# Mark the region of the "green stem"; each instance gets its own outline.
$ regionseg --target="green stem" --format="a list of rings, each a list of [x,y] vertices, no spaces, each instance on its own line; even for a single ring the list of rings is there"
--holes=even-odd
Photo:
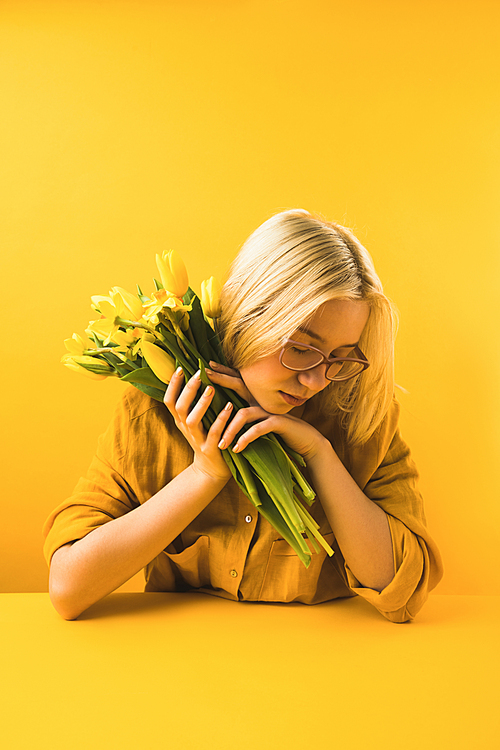
[[[262,505],[254,478],[247,462],[243,456],[236,454],[229,448],[227,450],[231,458],[238,469],[247,490],[247,495],[256,508]]]
[[[326,551],[329,556],[333,556],[334,551],[328,544],[324,539],[317,529],[313,527],[309,527],[311,532],[317,540]],[[305,521],[305,510],[301,506],[297,505],[297,507],[299,514],[303,515]]]
[[[306,533],[308,538],[316,553],[320,553],[320,548],[315,539],[308,526],[306,524]]]
[[[121,326],[126,327],[131,327],[138,328],[146,330],[156,336],[157,334],[156,329],[143,321],[135,321],[124,319],[120,317],[115,317],[115,326],[117,323]]]

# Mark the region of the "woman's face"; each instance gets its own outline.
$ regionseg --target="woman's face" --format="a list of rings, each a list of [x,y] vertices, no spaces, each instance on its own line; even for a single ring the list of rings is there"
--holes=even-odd
[[[276,414],[285,414],[294,410],[295,415],[300,416],[306,401],[324,389],[329,383],[325,376],[327,365],[323,364],[305,372],[296,372],[286,369],[279,361],[280,347],[274,354],[259,360],[239,370],[245,384],[259,405],[268,412]],[[369,306],[365,301],[331,300],[320,306],[307,325],[302,326],[289,338],[320,349],[327,357],[334,356],[337,349],[358,343],[369,316]]]

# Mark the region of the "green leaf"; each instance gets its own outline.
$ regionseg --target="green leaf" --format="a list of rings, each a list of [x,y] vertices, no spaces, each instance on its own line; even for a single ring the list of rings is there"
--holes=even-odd
[[[303,467],[305,467],[306,463],[302,456],[297,452],[290,448],[281,436],[276,434],[277,435],[273,435],[279,443],[285,452],[298,464]]]
[[[99,356],[103,359],[117,371],[120,376],[126,375],[130,372],[130,368],[121,360],[114,354],[110,352],[102,352]]]
[[[191,301],[196,294],[195,293],[191,287],[188,287],[187,293],[183,296],[182,300],[184,305],[188,305],[192,302]]]
[[[166,329],[164,326],[161,326],[161,332],[165,342],[160,342],[160,346],[173,356],[181,365],[186,373],[189,373],[189,378],[194,374],[195,370],[192,363],[187,360],[184,355],[178,344],[177,337]]]
[[[209,331],[213,336],[213,332],[204,315],[200,300],[195,294],[191,300],[192,309],[189,315],[190,322],[189,326],[195,340],[198,349],[201,355],[207,362],[215,357],[215,352],[209,342]]]
[[[149,367],[144,367],[133,371],[122,377],[121,380],[129,383],[145,385],[156,389],[165,392],[166,388],[166,384],[156,377]]]
[[[252,472],[245,458],[241,455],[236,454],[229,449],[223,451],[223,455],[226,459],[226,461],[231,468],[228,457],[232,460],[236,467],[241,478],[243,492],[251,501],[255,507],[261,506],[262,502],[260,499],[253,473]]]
[[[100,349],[103,345],[104,339],[97,336],[92,330],[89,335],[89,337]]]
[[[192,304],[192,309],[189,314],[190,322],[190,328],[193,333],[199,351],[207,362],[211,359],[226,365],[226,362],[217,333],[213,330],[204,313],[199,298],[190,286],[183,298],[183,303],[186,305]]]
[[[295,464],[285,452],[285,456],[286,455],[289,462],[289,467],[293,478],[297,484],[300,488],[302,494],[306,500],[309,505],[313,505],[312,504],[316,496],[316,494],[305,479]]]
[[[155,278],[153,280],[154,282],[156,291],[157,291],[164,288],[162,284]]]
[[[215,392],[211,402],[211,406],[216,417],[224,408],[224,407],[227,402],[223,396],[219,387],[212,383],[208,378],[205,371],[205,366],[202,359],[198,359],[198,363],[200,371],[200,378],[202,383],[205,387],[209,386],[213,387]]]
[[[292,477],[294,481],[294,493],[297,495],[310,506],[312,505],[314,501],[307,497],[305,495],[300,484],[297,483],[294,477]]]
[[[289,460],[280,447],[266,436],[262,436],[248,445],[242,452],[253,468],[255,473],[263,482],[274,501],[285,510],[295,527],[301,531],[304,531],[304,524],[297,511],[293,502],[293,484],[289,466]]]
[[[150,298],[143,294],[141,287],[137,284],[138,297],[143,304],[146,302],[150,301]]]
[[[307,569],[311,561],[311,552],[305,553],[302,549],[293,531],[288,527],[260,481],[257,477],[256,484],[262,505],[257,509],[262,515],[285,540],[289,543]]]

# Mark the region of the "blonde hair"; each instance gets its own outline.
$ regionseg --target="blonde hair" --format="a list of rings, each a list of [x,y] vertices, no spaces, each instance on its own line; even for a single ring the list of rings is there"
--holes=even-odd
[[[385,296],[370,255],[349,229],[302,209],[292,209],[275,214],[258,227],[245,242],[232,265],[221,295],[222,315],[218,322],[224,353],[230,366],[240,369],[257,360],[275,353],[284,339],[289,337],[315,313],[319,306],[332,299],[365,300],[370,308],[370,314],[359,343],[371,365],[362,374],[344,382],[332,382],[314,398],[327,413],[337,414],[347,433],[347,441],[357,445],[367,441],[381,423],[390,405],[394,390],[394,343],[397,327],[397,312],[392,302]]]

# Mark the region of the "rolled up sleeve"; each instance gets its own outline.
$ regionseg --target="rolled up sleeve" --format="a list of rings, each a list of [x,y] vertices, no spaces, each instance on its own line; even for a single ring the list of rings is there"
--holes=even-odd
[[[376,470],[363,488],[364,493],[387,513],[392,543],[395,574],[391,582],[380,592],[362,585],[344,561],[346,581],[350,589],[367,600],[385,617],[392,622],[401,623],[411,621],[426,602],[430,591],[435,588],[443,576],[443,564],[439,550],[427,527],[422,496],[418,489],[418,473],[408,447],[402,438],[398,427],[399,405],[395,402],[392,414],[379,438],[379,447],[382,457]],[[388,442],[390,447],[385,451],[384,447]]]

